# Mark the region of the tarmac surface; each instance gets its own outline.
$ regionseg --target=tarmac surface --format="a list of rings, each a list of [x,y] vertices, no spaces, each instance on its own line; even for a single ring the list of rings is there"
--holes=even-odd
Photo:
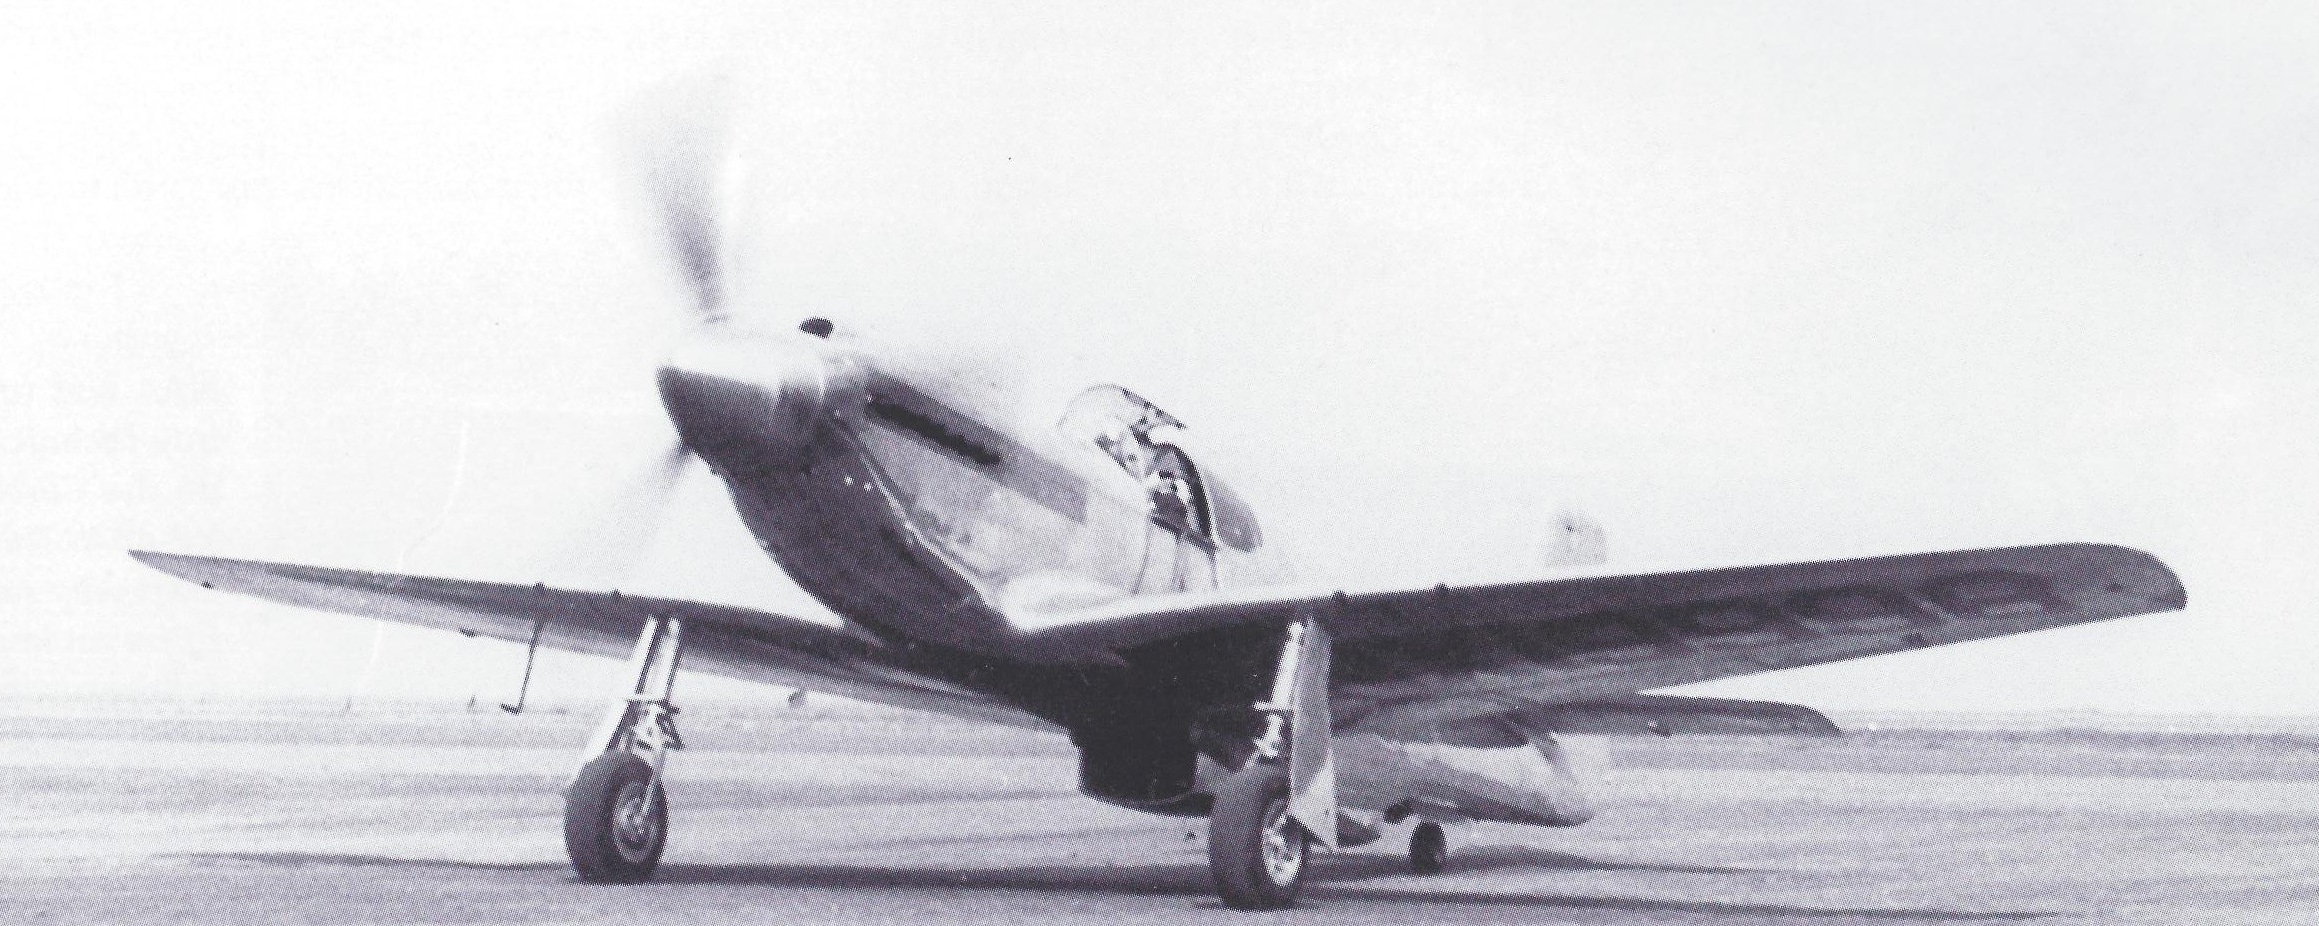
[[[1061,738],[929,719],[762,708],[738,717],[696,707],[672,771],[673,838],[658,879],[643,886],[578,884],[562,858],[558,792],[591,719],[574,714],[121,709],[74,717],[18,712],[0,723],[0,923],[720,923],[1105,921],[1119,924],[1249,921],[1352,923],[2319,923],[2319,733],[2242,727],[2136,731],[1883,728],[1832,741],[1717,739],[1616,741],[1600,817],[1574,830],[1478,825],[1453,828],[1450,871],[1428,878],[1406,872],[1405,827],[1379,844],[1319,859],[1297,910],[1248,915],[1217,906],[1205,872],[1201,822],[1150,817],[1104,806],[1074,794],[1075,761]]]

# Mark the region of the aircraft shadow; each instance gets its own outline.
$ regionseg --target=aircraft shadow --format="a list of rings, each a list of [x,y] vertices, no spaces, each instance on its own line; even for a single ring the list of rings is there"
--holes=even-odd
[[[1205,864],[1187,862],[1126,866],[1071,865],[978,869],[926,869],[845,864],[664,864],[652,882],[664,885],[719,885],[868,890],[985,890],[1194,897],[1214,906],[1213,890]],[[1905,921],[2024,921],[2061,915],[2046,911],[1998,912],[1931,909],[1814,907],[1751,903],[1551,894],[1522,894],[1359,886],[1363,882],[1409,875],[1405,861],[1397,856],[1341,855],[1317,859],[1307,875],[1304,906],[1325,907],[1385,904],[1459,904],[1755,917],[1840,918]],[[1599,861],[1569,854],[1526,847],[1472,847],[1452,855],[1451,874],[1530,868],[1603,871],[1625,870],[1696,874],[1757,873],[1760,869]],[[501,872],[568,872],[561,863],[483,863],[346,854],[271,852],[190,854],[177,857],[191,860],[288,866],[361,866]]]
[[[309,867],[374,867],[406,869],[489,872],[549,872],[569,869],[562,863],[496,863],[338,853],[282,852],[249,852],[245,853],[179,853],[160,856],[200,863],[248,864],[298,868]]]
[[[1525,846],[1476,846],[1456,849],[1451,858],[1453,871],[1486,871],[1521,868],[1599,871],[1645,871],[1690,874],[1752,874],[1769,873],[1770,869],[1746,867],[1706,866],[1643,862],[1602,861],[1573,854]],[[1357,860],[1386,863],[1387,874],[1408,873],[1404,857],[1394,856],[1348,856],[1343,861]]]

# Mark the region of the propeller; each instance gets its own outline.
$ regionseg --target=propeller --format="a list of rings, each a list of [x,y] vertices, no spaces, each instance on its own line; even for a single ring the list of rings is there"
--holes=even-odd
[[[692,289],[692,303],[701,321],[713,323],[726,319],[726,244],[728,211],[724,201],[739,163],[730,146],[731,81],[722,74],[710,74],[662,84],[626,110],[615,126],[640,190],[647,196],[678,269]]]
[[[585,588],[614,588],[631,577],[665,522],[668,509],[693,459],[690,451],[679,442],[671,444],[619,481],[610,500],[600,506],[575,540],[556,556],[547,574],[553,584]]]
[[[667,83],[649,92],[615,118],[614,127],[635,182],[646,197],[677,270],[690,290],[688,299],[697,325],[716,325],[727,321],[726,260],[729,210],[724,200],[738,165],[728,139],[731,83],[719,73]],[[616,590],[641,563],[665,521],[668,509],[694,456],[680,436],[619,482],[612,497],[585,524],[580,535],[551,560],[544,577],[557,586]],[[534,625],[516,700],[499,706],[513,715],[524,711],[541,637],[548,623],[544,618]]]
[[[650,89],[613,118],[616,146],[664,241],[668,253],[685,285],[694,325],[716,325],[726,321],[728,209],[725,200],[737,172],[728,130],[732,100],[731,81],[723,74],[714,73],[671,81]],[[582,533],[555,557],[546,573],[558,584],[586,588],[612,588],[629,578],[650,548],[693,456],[680,438],[655,453],[618,484],[615,495],[586,523]]]
[[[544,583],[563,587],[616,589],[635,570],[664,523],[666,512],[692,457],[682,443],[673,445],[620,483],[610,503],[602,508],[577,539],[566,547],[547,569]],[[516,716],[524,713],[542,636],[551,619],[541,616],[533,625],[515,700],[498,704],[503,711]]]

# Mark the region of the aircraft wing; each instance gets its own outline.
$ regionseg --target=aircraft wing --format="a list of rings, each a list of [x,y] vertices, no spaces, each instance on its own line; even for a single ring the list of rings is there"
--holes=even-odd
[[[1622,576],[1595,576],[1506,584],[1367,592],[1230,592],[1144,597],[1082,612],[1044,616],[1033,635],[1070,650],[1195,659],[1207,646],[1247,651],[1252,633],[1266,632],[1301,613],[1320,619],[1336,640],[1331,698],[1340,731],[1537,713],[1543,707],[1620,699],[1646,690],[2185,607],[2186,592],[2168,567],[2146,553],[2114,546],[2064,544]]]
[[[374,617],[525,644],[538,627],[543,647],[626,659],[649,615],[673,613],[685,619],[684,666],[730,677],[803,688],[874,702],[1037,729],[1053,729],[1049,724],[1001,702],[912,672],[898,654],[878,643],[810,621],[726,605],[520,585],[343,570],[311,566],[132,551],[130,555],[150,567],[204,586],[319,610]]]

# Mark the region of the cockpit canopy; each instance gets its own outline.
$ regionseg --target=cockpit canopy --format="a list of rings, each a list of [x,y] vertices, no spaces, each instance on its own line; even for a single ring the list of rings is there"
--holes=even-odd
[[[1070,401],[1057,429],[1073,442],[1094,447],[1108,455],[1122,470],[1150,490],[1155,521],[1212,548],[1217,543],[1250,552],[1262,543],[1262,534],[1248,505],[1212,476],[1205,475],[1177,444],[1153,434],[1166,429],[1184,430],[1185,424],[1140,395],[1114,384],[1092,385]]]
[[[1163,428],[1184,429],[1182,422],[1134,392],[1116,385],[1100,384],[1084,390],[1068,404],[1057,427],[1065,436],[1077,442],[1096,444],[1118,459],[1122,454],[1120,449],[1131,449],[1134,445],[1151,443],[1150,432]],[[1148,460],[1129,471],[1142,479]]]

